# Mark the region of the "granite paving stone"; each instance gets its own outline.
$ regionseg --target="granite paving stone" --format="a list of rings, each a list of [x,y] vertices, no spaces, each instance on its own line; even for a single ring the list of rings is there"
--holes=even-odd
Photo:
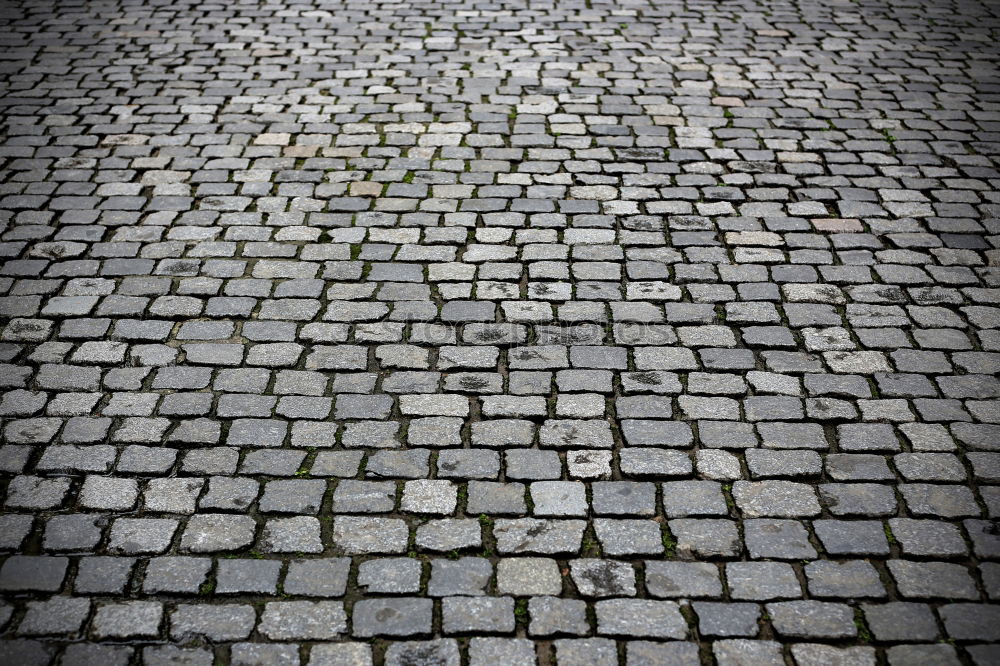
[[[885,2],[629,0],[528,2],[309,0],[231,3],[9,0],[0,12],[0,584],[0,662],[14,664],[381,665],[994,664],[1000,660],[1000,147],[997,111],[1000,8],[987,0]]]

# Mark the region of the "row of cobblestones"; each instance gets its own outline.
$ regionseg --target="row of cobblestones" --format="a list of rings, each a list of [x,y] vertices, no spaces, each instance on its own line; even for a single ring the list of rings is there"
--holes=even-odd
[[[1000,663],[1000,117],[1000,14],[994,2],[599,0],[498,1],[276,0],[222,4],[180,0],[9,1],[0,8],[0,560],[0,665],[607,666],[992,666]]]

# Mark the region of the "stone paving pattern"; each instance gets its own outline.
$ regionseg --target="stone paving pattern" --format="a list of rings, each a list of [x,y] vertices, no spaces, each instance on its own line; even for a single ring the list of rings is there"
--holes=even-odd
[[[5,139],[0,154],[0,361],[2,437],[0,663],[15,665],[521,665],[1000,664],[1000,77],[997,70],[1000,6],[987,2],[580,0],[340,1],[8,0],[0,10],[0,85]]]

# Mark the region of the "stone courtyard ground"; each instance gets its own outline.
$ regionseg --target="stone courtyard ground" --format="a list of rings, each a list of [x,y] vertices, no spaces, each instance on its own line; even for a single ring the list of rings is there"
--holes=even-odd
[[[0,8],[0,257],[0,509],[0,664],[389,666],[992,665],[1000,663],[1000,283],[1000,4],[933,0],[545,0],[370,1],[298,0],[7,0]]]

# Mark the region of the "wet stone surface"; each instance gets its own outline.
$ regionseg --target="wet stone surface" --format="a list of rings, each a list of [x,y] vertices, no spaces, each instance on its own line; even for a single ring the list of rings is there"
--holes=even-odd
[[[236,3],[8,0],[0,10],[0,664],[385,665],[1000,664],[1000,138],[999,7],[981,0],[886,2],[621,0],[406,2],[315,0]]]

